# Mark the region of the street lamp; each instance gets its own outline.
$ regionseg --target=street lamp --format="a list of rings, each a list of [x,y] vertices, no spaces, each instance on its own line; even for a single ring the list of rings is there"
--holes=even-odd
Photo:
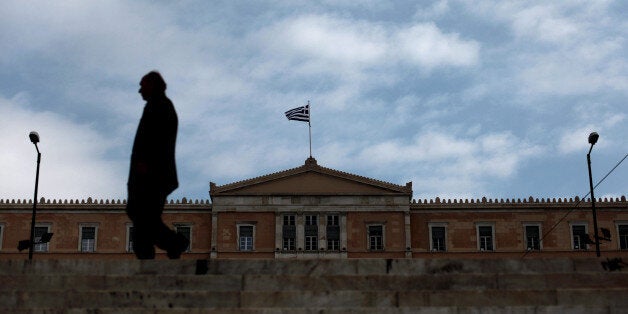
[[[37,197],[38,187],[39,171],[41,158],[41,154],[38,148],[37,144],[39,141],[39,136],[37,132],[33,131],[29,134],[30,141],[34,144],[37,151],[37,165],[35,187],[34,192],[33,207],[31,225],[30,241],[29,252],[29,260],[32,260],[33,255],[33,251],[35,236],[35,223],[36,213]]]
[[[598,228],[596,212],[594,190],[592,182],[592,178],[591,163],[590,155],[593,147],[596,143],[599,137],[598,133],[593,132],[589,135],[588,140],[589,144],[591,144],[589,151],[587,155],[588,169],[590,189],[592,210],[594,226],[594,236],[595,240],[596,252],[597,257],[600,257],[600,249],[598,232]]]
[[[36,215],[37,195],[38,189],[39,171],[41,158],[41,154],[38,148],[37,144],[39,141],[39,136],[37,132],[33,131],[29,135],[30,141],[34,144],[37,151],[37,165],[35,186],[33,204],[32,218],[31,222],[30,239],[24,240],[19,241],[18,245],[18,249],[21,253],[21,251],[27,248],[29,249],[29,260],[32,260],[34,247],[35,244],[40,244],[47,243],[50,241],[53,234],[46,232],[41,235],[39,240],[35,243],[35,225]]]

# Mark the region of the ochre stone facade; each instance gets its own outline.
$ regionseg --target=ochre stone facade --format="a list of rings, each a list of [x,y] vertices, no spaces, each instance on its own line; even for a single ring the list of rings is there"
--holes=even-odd
[[[165,223],[191,238],[191,246],[182,258],[196,259],[207,258],[416,258],[453,257],[487,258],[522,257],[595,256],[595,246],[588,242],[594,238],[590,200],[569,199],[451,200],[412,200],[412,184],[397,185],[318,166],[315,159],[309,158],[303,166],[272,174],[221,186],[210,183],[211,202],[180,200],[166,205],[163,217]],[[37,246],[36,258],[76,258],[135,259],[130,251],[132,226],[124,210],[125,204],[120,201],[52,201],[43,199],[37,206],[37,231],[54,233],[50,244]],[[623,197],[612,199],[599,199],[596,204],[600,236],[611,238],[601,240],[602,257],[628,257],[628,201]],[[0,259],[26,259],[29,253],[17,251],[17,242],[29,238],[32,202],[0,200]],[[166,258],[165,252],[158,252],[158,258]]]
[[[493,255],[514,257],[523,256],[595,256],[595,248],[593,244],[586,245],[584,250],[574,249],[572,225],[584,225],[591,240],[594,240],[592,212],[590,200],[581,202],[577,200],[544,200],[528,199],[523,201],[514,202],[477,200],[473,203],[449,202],[414,203],[411,205],[413,238],[412,244],[414,255],[429,251],[431,255],[453,254],[468,256],[480,256]],[[618,255],[626,255],[627,249],[620,246],[620,226],[628,226],[628,203],[625,196],[614,200],[602,199],[596,200],[598,227],[606,229],[611,233],[611,241],[600,240],[601,251]],[[447,250],[443,252],[432,252],[428,236],[430,224],[436,225],[441,224],[447,227]],[[494,250],[489,252],[479,252],[477,226],[482,224],[494,226]],[[527,250],[525,232],[525,226],[538,226],[540,237],[540,250]]]
[[[129,236],[128,227],[132,225],[125,212],[125,204],[121,203],[97,204],[89,200],[80,204],[63,204],[59,202],[51,203],[49,199],[37,204],[36,227],[48,227],[53,236],[45,253],[34,252],[37,258],[135,258],[134,254],[130,253],[128,249]],[[166,206],[163,216],[164,222],[170,226],[191,226],[191,236],[193,240],[190,250],[187,254],[191,257],[205,257],[210,248],[211,222],[211,204],[185,204],[170,204]],[[16,203],[0,202],[0,220],[1,236],[0,258],[21,258],[28,255],[27,250],[20,253],[17,249],[17,243],[21,240],[29,239],[32,213],[32,203],[22,202]],[[81,243],[80,238],[81,226],[95,227],[96,231],[95,252],[81,252]],[[159,252],[164,257],[166,252]]]

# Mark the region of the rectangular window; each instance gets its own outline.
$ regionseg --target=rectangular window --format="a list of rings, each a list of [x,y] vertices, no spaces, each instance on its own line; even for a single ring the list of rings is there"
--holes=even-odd
[[[526,250],[531,251],[538,251],[541,249],[540,240],[540,226],[536,225],[526,225],[524,226],[525,232]]]
[[[134,228],[132,224],[127,224],[127,228],[126,226],[127,232],[127,246],[126,248],[127,252],[131,253],[134,252],[133,247],[134,232]]]
[[[240,225],[238,227],[239,249],[241,251],[253,251],[254,249],[253,245],[254,241],[254,226],[250,225]]]
[[[306,215],[305,218],[305,225],[308,226],[317,226],[318,224],[318,216],[316,215]]]
[[[296,216],[292,214],[288,214],[283,216],[283,224],[282,229],[283,243],[282,241],[284,251],[292,251],[296,250]]]
[[[294,251],[296,248],[296,242],[294,237],[290,237],[288,238],[284,238],[283,241],[283,249],[286,251]]]
[[[36,226],[35,229],[35,234],[33,250],[35,252],[48,252],[49,248],[49,243],[39,243],[42,239],[43,235],[50,232],[50,226]]]
[[[328,215],[327,218],[326,234],[327,238],[327,251],[340,251],[340,234],[339,215]]]
[[[317,250],[317,237],[315,236],[305,236],[305,250],[308,251],[312,251]]]
[[[478,239],[478,245],[480,251],[494,251],[494,246],[493,225],[477,225]]]
[[[305,215],[305,251],[313,251],[318,250],[318,215]]]
[[[384,249],[384,243],[383,234],[384,236],[383,228],[384,230],[383,225],[372,225],[368,226],[368,246],[369,250],[374,251],[383,251]]]
[[[628,250],[628,224],[624,224],[626,225],[618,225],[617,229],[618,229],[619,246],[621,250]]]
[[[192,233],[191,229],[192,229],[191,225],[187,224],[175,224],[175,232],[184,236],[189,242],[188,246],[185,251],[186,252],[190,252],[191,248],[192,239],[191,234]]]
[[[446,227],[444,226],[430,226],[431,246],[431,251],[446,251]]]
[[[291,214],[289,214],[283,216],[283,225],[286,226],[292,226],[296,225],[296,219],[295,215]]]
[[[572,228],[572,240],[573,250],[587,250],[588,246],[588,241],[589,237],[587,233],[587,229],[585,224],[573,224],[571,230]]]
[[[96,248],[96,234],[97,230],[96,226],[80,226],[80,252],[95,252]]]

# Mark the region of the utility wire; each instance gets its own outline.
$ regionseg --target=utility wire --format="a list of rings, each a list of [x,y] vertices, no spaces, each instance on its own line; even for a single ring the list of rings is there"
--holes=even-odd
[[[577,209],[579,205],[586,197],[590,195],[591,191],[588,192],[588,193],[579,199],[572,209],[571,209],[557,222],[545,233],[543,235],[539,240],[540,243],[569,215],[576,209]],[[596,184],[593,189],[597,188],[597,186],[603,182],[627,157],[628,159],[628,154],[627,154]],[[528,250],[526,250],[526,251],[521,258],[522,258],[526,257],[529,252],[532,252]]]

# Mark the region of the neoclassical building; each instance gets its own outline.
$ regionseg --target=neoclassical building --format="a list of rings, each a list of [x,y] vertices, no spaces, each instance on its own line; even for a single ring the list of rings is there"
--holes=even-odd
[[[487,258],[522,257],[595,256],[593,221],[590,200],[570,199],[514,199],[416,200],[412,198],[412,182],[399,185],[319,166],[314,158],[308,158],[302,166],[238,182],[221,185],[210,183],[209,193],[211,200],[193,201],[184,199],[167,204],[163,216],[165,222],[190,239],[190,246],[182,258],[416,258],[453,257]],[[120,200],[43,200],[37,204],[36,239],[47,233],[54,233],[51,242],[34,245],[35,258],[85,258],[132,259],[132,224],[124,212],[125,202]],[[628,203],[624,197],[596,200],[601,252],[603,257],[628,257]],[[19,259],[28,257],[27,251],[17,251],[18,241],[29,238],[33,202],[24,200],[0,200],[0,259]],[[157,258],[167,258],[162,251]]]

